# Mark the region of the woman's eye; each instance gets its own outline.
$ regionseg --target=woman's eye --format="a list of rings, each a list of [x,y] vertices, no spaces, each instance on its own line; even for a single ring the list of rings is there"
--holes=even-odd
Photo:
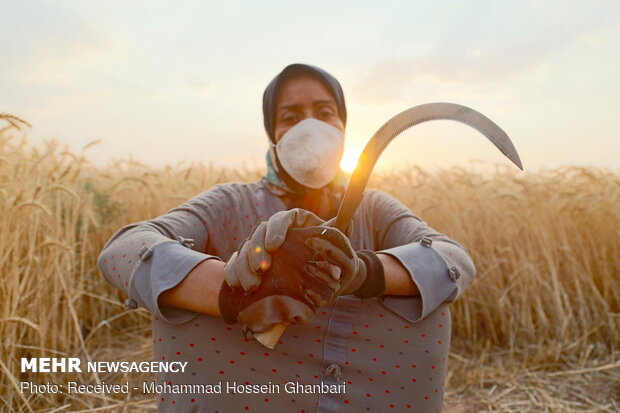
[[[335,113],[333,110],[329,109],[323,109],[319,112],[319,116],[324,119],[327,118],[329,118],[335,115]]]
[[[289,123],[296,122],[298,118],[296,114],[292,113],[288,113],[290,114],[286,114],[281,118],[283,122]]]

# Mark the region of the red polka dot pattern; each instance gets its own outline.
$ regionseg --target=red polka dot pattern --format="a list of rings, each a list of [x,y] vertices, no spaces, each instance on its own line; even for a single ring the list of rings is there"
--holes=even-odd
[[[377,300],[363,300],[355,312],[340,366],[347,391],[345,395],[336,396],[342,413],[389,410],[436,411],[441,410],[447,355],[450,339],[450,316],[445,305],[415,324]],[[158,381],[190,384],[227,382],[248,385],[270,383],[282,385],[289,380],[311,385],[326,379],[324,361],[325,349],[334,342],[329,339],[332,307],[319,309],[313,321],[305,325],[292,322],[274,350],[266,350],[255,341],[242,336],[239,326],[224,325],[219,318],[199,315],[182,323],[167,323],[160,314],[155,316],[153,339],[156,360],[188,362],[185,372],[163,372],[158,375]],[[198,204],[190,202],[166,215],[167,226],[184,238],[195,239],[195,249],[227,260],[259,223],[286,207],[259,184],[231,184],[218,187],[199,196]],[[265,411],[265,404],[269,404],[269,411],[283,412],[292,411],[306,412],[315,411],[318,400],[315,395],[281,393],[249,395],[187,394],[161,395],[157,399],[160,411],[249,411]],[[386,238],[385,228],[390,228],[391,243],[416,231],[433,232],[425,224],[401,219],[411,213],[390,198],[368,190],[354,221],[353,248],[380,250],[382,240]],[[120,238],[114,254],[108,254],[102,262],[117,287],[128,293],[132,274],[142,263],[136,252],[142,246],[152,247],[162,240],[152,231],[148,234],[138,234]],[[398,225],[389,225],[397,219]]]

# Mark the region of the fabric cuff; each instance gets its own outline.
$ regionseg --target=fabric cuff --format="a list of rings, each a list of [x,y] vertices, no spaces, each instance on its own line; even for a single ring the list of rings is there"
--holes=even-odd
[[[220,259],[215,256],[201,253],[184,246],[180,243],[175,241],[165,241],[155,245],[150,249],[146,248],[140,256],[141,261],[134,271],[130,282],[129,295],[139,305],[149,310],[156,316],[168,322],[176,324],[186,322],[194,318],[198,314],[192,311],[171,307],[158,306],[158,298],[161,293],[178,285],[196,265],[207,259],[213,258]]]
[[[407,270],[420,293],[420,298],[411,300],[413,297],[383,296],[383,305],[410,321],[415,322],[419,321],[435,310],[439,305],[455,297],[458,289],[454,280],[450,277],[448,266],[442,256],[430,246],[419,243],[412,243],[376,252],[391,255],[399,261]]]

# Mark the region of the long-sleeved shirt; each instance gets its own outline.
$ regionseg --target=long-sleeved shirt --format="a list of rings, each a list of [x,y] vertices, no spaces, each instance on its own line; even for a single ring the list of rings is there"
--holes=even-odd
[[[368,190],[353,218],[352,246],[357,250],[366,249],[391,255],[403,265],[420,291],[420,297],[386,296],[370,300],[341,295],[333,305],[319,309],[312,321],[303,325],[291,324],[273,351],[243,336],[238,325],[227,325],[219,317],[158,305],[158,295],[180,283],[195,266],[207,259],[227,260],[260,222],[287,208],[284,202],[269,190],[264,181],[248,184],[234,183],[215,186],[158,218],[125,226],[109,240],[99,258],[98,265],[106,280],[126,293],[128,307],[142,306],[153,313],[153,339],[155,360],[188,362],[183,372],[158,373],[157,381],[163,391],[157,395],[159,411],[202,412],[271,411],[324,412],[403,411],[430,412],[441,411],[451,323],[447,303],[457,298],[472,280],[475,271],[468,253],[462,246],[431,228],[397,200],[379,191]],[[175,393],[180,388],[187,392]]]

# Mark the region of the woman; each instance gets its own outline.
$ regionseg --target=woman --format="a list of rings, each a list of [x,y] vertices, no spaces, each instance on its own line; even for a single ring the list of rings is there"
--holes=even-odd
[[[114,235],[100,255],[99,268],[109,282],[129,294],[128,307],[142,306],[152,311],[155,360],[188,362],[182,372],[160,372],[156,380],[169,386],[158,397],[159,411],[291,411],[350,412],[412,409],[417,412],[441,411],[450,334],[450,313],[446,303],[457,298],[475,275],[473,265],[465,248],[429,227],[393,197],[369,189],[353,219],[350,240],[334,228],[325,235],[314,233],[308,247],[325,259],[306,263],[300,277],[312,285],[294,300],[288,291],[275,291],[266,299],[243,303],[238,297],[250,297],[260,286],[274,256],[283,250],[291,227],[314,227],[335,216],[347,181],[337,166],[342,153],[346,114],[344,96],[338,81],[320,68],[296,63],[285,68],[268,86],[263,97],[264,123],[271,145],[267,158],[268,174],[258,182],[248,184],[234,183],[216,186],[156,219],[126,226]],[[240,321],[247,335],[267,330],[274,322],[274,307],[279,317],[293,321],[272,351],[240,333],[241,327],[227,323]],[[214,385],[210,395],[201,385]],[[190,392],[174,393],[175,385]]]

